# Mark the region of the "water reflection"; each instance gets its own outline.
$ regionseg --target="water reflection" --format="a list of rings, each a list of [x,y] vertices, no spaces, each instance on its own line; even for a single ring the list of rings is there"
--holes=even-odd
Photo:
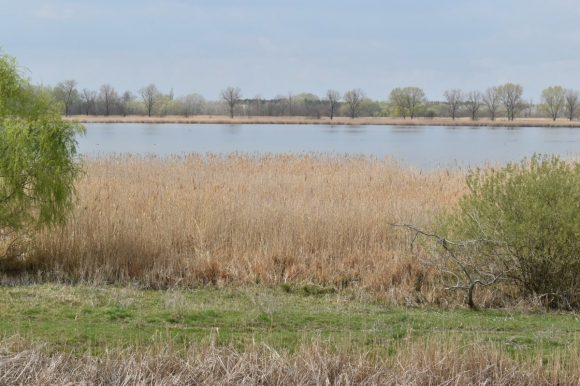
[[[236,124],[229,124],[225,125],[221,125],[224,126],[224,133],[228,135],[237,135],[241,133],[241,129],[242,125]]]

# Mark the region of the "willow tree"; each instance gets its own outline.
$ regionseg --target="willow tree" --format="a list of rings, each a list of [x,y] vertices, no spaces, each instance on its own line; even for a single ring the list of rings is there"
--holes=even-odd
[[[0,52],[0,257],[12,257],[22,251],[15,247],[22,238],[28,238],[41,228],[64,223],[73,208],[76,194],[74,182],[83,170],[77,159],[77,136],[84,134],[85,128],[80,124],[63,120],[60,115],[63,106],[56,102],[43,90],[36,90],[23,75],[15,59]]]

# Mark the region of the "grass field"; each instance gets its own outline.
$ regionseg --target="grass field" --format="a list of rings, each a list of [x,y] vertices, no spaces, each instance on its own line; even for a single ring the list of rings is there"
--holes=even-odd
[[[403,307],[357,299],[319,287],[295,286],[227,286],[180,290],[152,291],[129,287],[43,284],[0,288],[3,339],[0,343],[0,381],[4,384],[59,384],[84,382],[88,384],[256,384],[437,384],[444,382],[459,384],[576,384],[578,377],[580,327],[577,315],[507,310],[474,311],[428,307]]]
[[[468,118],[458,118],[454,120],[450,118],[420,118],[408,119],[385,117],[364,117],[353,119],[345,117],[335,117],[332,121],[327,117],[316,118],[312,117],[294,116],[269,117],[265,116],[237,116],[232,119],[226,116],[193,116],[186,118],[182,116],[151,117],[145,116],[94,116],[78,115],[80,116],[62,117],[71,120],[77,120],[82,123],[179,123],[202,124],[310,124],[333,125],[391,125],[414,126],[476,126],[509,127],[580,127],[580,121],[571,121],[561,118],[554,121],[548,118],[519,118],[513,121],[509,121],[505,118],[499,118],[493,121],[485,117],[475,121]]]
[[[78,183],[79,201],[67,226],[44,231],[30,243],[26,257],[9,265],[0,285],[0,384],[280,384],[499,384],[576,384],[580,376],[579,323],[577,314],[548,312],[529,300],[515,300],[491,288],[477,292],[476,298],[483,311],[467,311],[462,293],[443,291],[435,275],[420,262],[427,251],[409,249],[410,235],[401,229],[388,226],[389,222],[407,222],[426,227],[442,209],[452,207],[465,190],[465,170],[458,168],[421,171],[389,159],[326,155],[193,154],[169,157],[117,155],[86,159],[86,174]]]

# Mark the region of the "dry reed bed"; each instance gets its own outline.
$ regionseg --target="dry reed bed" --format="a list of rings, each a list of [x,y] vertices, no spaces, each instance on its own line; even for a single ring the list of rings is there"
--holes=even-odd
[[[37,266],[64,279],[91,282],[137,283],[154,288],[227,283],[312,283],[341,287],[354,286],[387,296],[400,303],[412,296],[418,273],[423,268],[409,253],[407,233],[388,225],[389,221],[423,224],[443,207],[454,204],[465,188],[463,171],[436,170],[426,173],[392,160],[318,154],[300,155],[273,155],[243,154],[215,155],[184,154],[167,158],[123,155],[86,159],[86,175],[78,184],[80,199],[72,220],[63,228],[45,232],[37,239],[30,256]]]
[[[61,354],[46,355],[42,347],[14,343],[14,339],[6,339],[0,345],[0,384],[5,385],[232,385],[439,385],[556,385],[578,385],[580,356],[576,345],[571,345],[565,357],[555,356],[549,359],[539,357],[521,361],[512,359],[500,348],[488,343],[477,344],[466,347],[452,339],[442,342],[430,340],[422,343],[405,344],[393,357],[377,358],[364,354],[354,355],[345,352],[328,352],[320,341],[298,349],[297,353],[278,352],[264,345],[256,344],[241,351],[231,348],[217,348],[212,345],[196,346],[183,350],[176,350],[170,346],[154,347],[145,352],[111,351],[103,357],[95,357],[88,354],[73,356]]]
[[[484,118],[474,121],[468,118],[458,118],[454,120],[450,118],[420,118],[408,119],[388,117],[364,117],[353,119],[345,117],[336,117],[332,120],[326,117],[318,118],[298,116],[283,116],[279,117],[261,116],[239,116],[232,118],[225,116],[193,116],[189,117],[177,116],[154,117],[142,116],[91,116],[81,115],[64,118],[70,120],[77,120],[82,123],[176,123],[199,124],[299,124],[332,125],[391,125],[414,126],[460,126],[483,127],[580,127],[580,121],[571,121],[564,119],[552,120],[548,118],[520,118],[510,122],[504,118],[499,118],[493,121]]]

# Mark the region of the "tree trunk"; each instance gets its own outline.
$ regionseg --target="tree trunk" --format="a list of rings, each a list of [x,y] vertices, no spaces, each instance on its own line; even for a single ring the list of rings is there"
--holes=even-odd
[[[467,296],[467,303],[470,309],[475,310],[477,310],[477,306],[475,304],[473,300],[473,295],[475,287],[475,283],[473,283],[469,286]]]

